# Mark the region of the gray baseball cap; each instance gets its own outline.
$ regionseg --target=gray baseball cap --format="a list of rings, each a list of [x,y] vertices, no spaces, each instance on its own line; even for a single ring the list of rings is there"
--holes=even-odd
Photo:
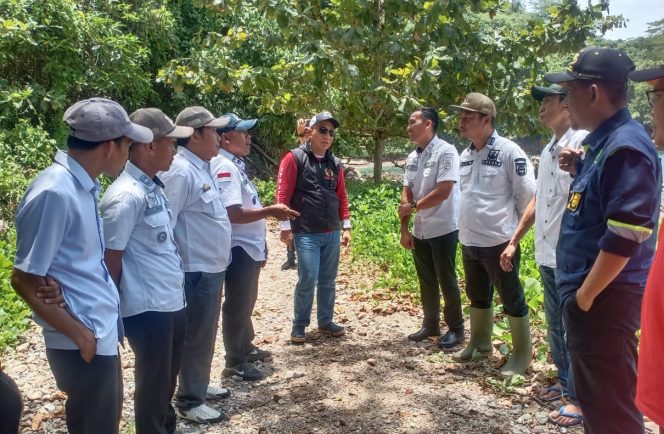
[[[132,113],[129,117],[133,123],[141,125],[150,129],[154,136],[153,140],[157,140],[165,137],[172,138],[188,138],[193,134],[194,129],[187,126],[178,126],[165,114],[160,109],[154,108],[142,108]]]
[[[79,101],[67,109],[64,114],[63,119],[69,126],[69,135],[76,138],[90,142],[102,142],[125,136],[136,142],[143,143],[150,143],[153,139],[153,135],[150,129],[132,122],[123,107],[115,101],[103,98],[92,98]]]
[[[176,119],[176,125],[192,127],[193,128],[207,127],[214,128],[223,128],[229,125],[230,119],[226,117],[215,118],[210,111],[201,106],[192,106],[184,109],[179,113]]]
[[[313,128],[315,125],[327,120],[331,122],[335,128],[339,128],[340,124],[333,116],[329,111],[324,111],[319,113],[312,117],[309,121],[309,127]]]

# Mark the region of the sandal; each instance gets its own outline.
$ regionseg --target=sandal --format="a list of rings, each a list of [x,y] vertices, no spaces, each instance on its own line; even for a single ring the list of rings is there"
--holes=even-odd
[[[538,398],[545,402],[553,402],[559,400],[564,397],[568,395],[567,389],[559,383],[548,386],[541,390],[538,396]],[[554,394],[549,396],[552,392]]]
[[[570,412],[565,411],[565,406],[561,406],[557,415],[554,417],[549,414],[549,421],[558,426],[565,427],[571,427],[583,424],[583,415],[578,413]],[[557,416],[561,416],[572,419],[572,421],[568,423],[559,422],[556,418]]]

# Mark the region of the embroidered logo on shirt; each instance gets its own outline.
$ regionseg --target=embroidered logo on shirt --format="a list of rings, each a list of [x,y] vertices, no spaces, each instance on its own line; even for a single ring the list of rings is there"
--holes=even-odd
[[[206,183],[204,183],[202,187],[202,191],[205,192],[206,192],[211,189],[210,185],[209,185]]]
[[[159,243],[163,243],[166,241],[167,237],[167,235],[165,231],[160,231],[157,236],[157,240]]]
[[[452,166],[453,161],[453,157],[451,155],[448,155],[444,156],[443,164],[443,168],[446,170],[449,170]]]
[[[515,166],[515,171],[518,176],[525,176],[527,172],[526,158],[518,158],[514,160]]]
[[[474,160],[468,160],[470,161],[465,161],[461,162],[461,167],[471,166],[473,164]]]
[[[499,149],[491,149],[488,154],[487,159],[481,161],[482,166],[483,165],[487,165],[495,167],[500,167],[502,166],[502,162],[498,160],[498,158],[500,151]]]
[[[577,210],[581,201],[582,197],[582,196],[581,192],[572,192],[570,195],[567,205],[568,210],[573,212]]]

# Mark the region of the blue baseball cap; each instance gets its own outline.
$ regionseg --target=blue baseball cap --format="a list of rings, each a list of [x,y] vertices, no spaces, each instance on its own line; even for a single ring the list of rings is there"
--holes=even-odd
[[[228,124],[224,127],[217,130],[219,134],[229,131],[249,131],[255,128],[257,124],[258,120],[256,119],[242,119],[234,113],[227,113],[221,117],[228,120]]]

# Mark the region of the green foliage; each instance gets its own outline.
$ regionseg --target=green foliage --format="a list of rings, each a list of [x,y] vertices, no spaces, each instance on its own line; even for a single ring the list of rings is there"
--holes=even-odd
[[[264,206],[270,205],[274,203],[275,197],[276,182],[272,179],[264,180],[258,179],[254,179],[253,181],[257,188],[258,195],[261,202]]]
[[[27,328],[31,311],[21,298],[18,296],[11,286],[10,281],[14,257],[15,234],[14,230],[11,230],[0,233],[0,299],[3,303],[0,303],[0,353],[9,345],[15,344],[18,340],[20,334]]]

